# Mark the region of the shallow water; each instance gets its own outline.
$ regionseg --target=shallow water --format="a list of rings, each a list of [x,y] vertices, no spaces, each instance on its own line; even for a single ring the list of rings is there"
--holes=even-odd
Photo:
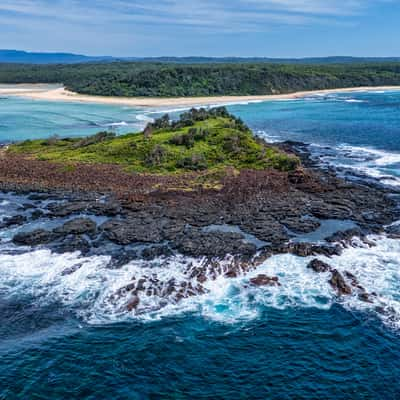
[[[399,399],[400,392],[400,241],[382,236],[370,237],[377,245],[370,248],[357,241],[339,257],[334,257],[328,262],[341,272],[350,271],[369,292],[377,292],[373,304],[362,302],[357,294],[338,300],[328,282],[328,274],[317,274],[306,268],[310,259],[287,255],[273,256],[256,271],[233,279],[222,277],[206,284],[209,293],[158,309],[162,299],[150,295],[143,304],[148,308],[138,315],[126,311],[126,300],[116,301],[111,296],[134,277],[155,274],[165,282],[172,277],[185,280],[184,271],[189,262],[202,262],[179,257],[151,262],[135,261],[117,270],[108,268],[108,256],[83,257],[78,254],[56,255],[47,250],[27,251],[15,255],[9,242],[11,231],[2,231],[0,250],[0,399],[164,399],[209,398],[218,399],[247,398],[264,399]],[[229,106],[230,110],[241,117],[261,135],[277,140],[298,140],[313,143],[312,151],[321,155],[327,165],[341,166],[380,178],[384,184],[396,185],[400,170],[400,92],[346,94],[312,97],[300,100]],[[16,112],[20,108],[22,119],[15,118],[15,127],[0,128],[0,140],[46,136],[38,127],[62,127],[62,135],[85,134],[98,130],[90,125],[95,120],[110,123],[133,121],[127,130],[132,130],[154,115],[152,110],[136,110],[105,106],[34,102],[17,100],[0,100],[0,115],[11,108]],[[259,273],[280,277],[281,287],[254,288],[249,285],[249,279]],[[24,198],[0,196],[0,214],[13,215]],[[63,275],[64,269],[77,266],[75,273]],[[82,114],[83,126],[73,124]],[[324,226],[322,237],[330,227]]]
[[[50,102],[12,97],[2,97],[0,101],[0,143],[5,143],[12,141],[39,138],[46,138],[53,135],[66,136],[83,136],[93,134],[103,130],[115,130],[118,134],[140,130],[147,121],[143,110],[130,107],[106,105],[75,103]]]

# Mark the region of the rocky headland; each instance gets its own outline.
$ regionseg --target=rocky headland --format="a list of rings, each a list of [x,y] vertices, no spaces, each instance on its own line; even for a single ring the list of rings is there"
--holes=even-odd
[[[114,294],[116,301],[124,297],[127,310],[140,312],[146,296],[157,296],[168,302],[178,302],[184,298],[205,293],[207,282],[221,275],[233,278],[254,270],[273,254],[290,253],[303,257],[338,255],[357,238],[367,246],[373,246],[366,235],[385,232],[395,238],[400,234],[392,222],[398,219],[398,207],[391,193],[381,188],[340,179],[333,171],[319,169],[310,159],[306,146],[298,143],[287,143],[271,146],[258,139],[250,140],[248,128],[240,121],[228,115],[222,108],[212,114],[193,112],[179,123],[160,119],[146,128],[141,137],[130,135],[131,141],[122,143],[130,149],[123,154],[111,153],[112,162],[105,161],[106,150],[117,146],[116,140],[124,140],[105,136],[68,142],[58,138],[48,139],[47,143],[33,141],[17,144],[2,152],[0,159],[0,187],[3,193],[14,193],[24,199],[17,212],[1,221],[0,228],[13,230],[12,251],[24,251],[28,248],[46,248],[62,253],[79,251],[85,256],[110,255],[109,268],[119,268],[134,260],[165,261],[177,256],[186,256],[187,262],[182,278],[165,280],[156,274],[133,279]],[[308,267],[317,273],[327,273],[329,282],[340,297],[356,293],[362,301],[373,302],[374,294],[364,290],[350,271],[344,275],[315,257]],[[249,281],[250,286],[280,286],[279,278],[260,274]],[[137,172],[132,172],[132,153],[135,158]],[[76,272],[77,266],[62,273],[69,274]],[[216,146],[224,146],[216,158]]]

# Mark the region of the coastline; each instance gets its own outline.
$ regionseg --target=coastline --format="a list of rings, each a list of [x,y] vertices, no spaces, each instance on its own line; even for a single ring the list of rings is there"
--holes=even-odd
[[[390,309],[373,291],[361,286],[356,277],[347,271],[338,272],[330,263],[348,247],[355,247],[354,238],[367,247],[376,246],[367,235],[387,233],[397,237],[399,231],[386,228],[397,219],[396,203],[386,192],[374,187],[355,184],[337,177],[335,173],[313,166],[305,145],[282,143],[284,150],[296,152],[303,157],[304,168],[291,173],[284,173],[268,170],[244,170],[225,179],[222,190],[177,190],[176,179],[172,181],[158,176],[127,174],[110,165],[98,166],[79,164],[72,170],[56,167],[53,163],[12,156],[0,160],[0,194],[9,196],[18,203],[14,215],[3,220],[0,225],[2,229],[18,229],[8,241],[17,249],[46,249],[55,254],[78,253],[86,257],[109,256],[108,269],[118,269],[130,263],[147,263],[161,258],[166,265],[179,259],[188,261],[183,270],[175,276],[153,269],[151,274],[142,273],[138,279],[122,281],[110,298],[111,304],[118,304],[122,312],[140,315],[147,312],[150,303],[153,311],[159,311],[169,305],[175,305],[186,299],[208,294],[213,281],[251,275],[246,287],[271,286],[278,290],[282,284],[278,275],[266,275],[259,269],[265,261],[276,255],[289,254],[304,258],[313,274],[323,274],[336,296],[350,299],[356,297],[364,304],[378,307],[382,316],[391,315]],[[62,270],[62,276],[72,275],[81,268],[81,264]],[[306,239],[311,233],[323,234],[320,238]],[[330,227],[328,222],[333,220],[338,222]],[[172,183],[174,191],[167,190]]]
[[[295,92],[290,94],[268,95],[242,96],[222,96],[200,97],[172,98],[135,98],[98,96],[84,95],[69,91],[62,87],[58,87],[54,88],[54,85],[44,84],[27,84],[5,85],[0,84],[0,96],[10,96],[23,97],[35,100],[51,101],[74,102],[129,106],[136,107],[158,107],[181,106],[198,106],[216,104],[224,104],[246,102],[258,102],[284,100],[292,100],[314,95],[322,95],[338,93],[349,93],[371,91],[400,90],[400,86],[358,87]]]

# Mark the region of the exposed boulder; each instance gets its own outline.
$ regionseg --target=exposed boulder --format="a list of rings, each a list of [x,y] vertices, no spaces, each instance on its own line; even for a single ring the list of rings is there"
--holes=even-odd
[[[351,287],[346,283],[344,278],[343,277],[340,273],[340,272],[335,269],[332,272],[331,278],[329,281],[330,285],[338,292],[339,296],[344,295],[349,295],[353,292],[352,291]]]
[[[334,246],[330,245],[319,245],[309,242],[291,242],[284,245],[279,248],[277,252],[283,253],[288,252],[296,255],[302,257],[307,257],[317,255],[323,255],[327,257],[331,257],[335,255],[341,255],[343,249],[338,245]]]
[[[147,247],[143,250],[141,255],[144,259],[149,260],[151,260],[160,257],[165,257],[170,256],[173,254],[171,250],[168,246],[150,246],[152,247]]]
[[[233,255],[239,254],[243,256],[249,256],[255,254],[257,249],[255,245],[244,241],[244,236],[238,233],[226,232],[207,232],[197,229],[187,229],[177,241],[177,250],[183,254],[198,257],[202,256],[219,257],[224,257],[228,254]]]
[[[97,224],[90,219],[86,218],[77,218],[72,220],[68,221],[63,225],[54,229],[54,233],[62,235],[79,235],[86,234],[92,237],[96,232]]]
[[[250,283],[255,286],[281,286],[280,282],[278,277],[268,277],[267,275],[261,274],[251,279],[250,278]]]
[[[90,250],[90,245],[88,241],[81,236],[77,235],[69,235],[59,244],[58,244],[54,247],[54,251],[58,253],[70,253],[78,251],[82,253],[83,254],[87,254]]]
[[[321,273],[330,271],[332,269],[330,265],[318,259],[314,259],[308,264],[307,268],[309,268],[313,270],[314,272]]]
[[[162,225],[160,220],[128,219],[130,220],[111,220],[106,222],[100,226],[100,229],[104,231],[105,236],[110,240],[121,245],[126,245],[137,242],[152,243],[158,243],[163,240],[162,229]]]
[[[25,223],[27,221],[27,217],[22,215],[14,215],[16,216],[7,217],[3,219],[4,220],[0,222],[0,229],[8,228],[8,227],[21,225]]]
[[[14,243],[18,245],[33,246],[50,243],[54,238],[54,234],[52,232],[42,229],[38,229],[30,232],[22,232],[15,235],[12,239]]]
[[[363,236],[362,231],[358,228],[353,228],[343,231],[339,231],[330,236],[325,239],[326,241],[331,243],[335,242],[339,242],[345,244],[346,244],[350,243],[354,236],[355,237],[361,237]]]

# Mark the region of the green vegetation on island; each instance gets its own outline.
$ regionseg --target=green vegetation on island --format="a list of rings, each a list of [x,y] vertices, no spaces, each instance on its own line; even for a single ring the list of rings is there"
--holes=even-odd
[[[210,109],[193,109],[182,114],[178,120],[171,120],[167,114],[147,125],[143,132],[118,136],[109,132],[103,132],[84,138],[64,138],[54,137],[38,140],[29,140],[11,145],[7,151],[11,154],[18,154],[41,160],[64,163],[71,166],[76,162],[94,163],[119,164],[129,171],[141,173],[178,173],[194,171],[219,170],[229,167],[237,169],[260,169],[273,168],[283,171],[294,170],[299,164],[298,158],[286,153],[254,136],[250,129],[238,118],[229,114],[224,107]]]
[[[110,63],[95,63],[52,65],[0,64],[0,83],[55,83],[64,84],[68,89],[82,94],[107,96],[154,97],[245,95],[257,95],[280,94],[302,91],[367,86],[400,85],[400,63],[392,62],[381,63],[331,64],[320,65],[306,64],[300,65],[257,63],[222,63],[181,64],[137,62],[114,62]]]

